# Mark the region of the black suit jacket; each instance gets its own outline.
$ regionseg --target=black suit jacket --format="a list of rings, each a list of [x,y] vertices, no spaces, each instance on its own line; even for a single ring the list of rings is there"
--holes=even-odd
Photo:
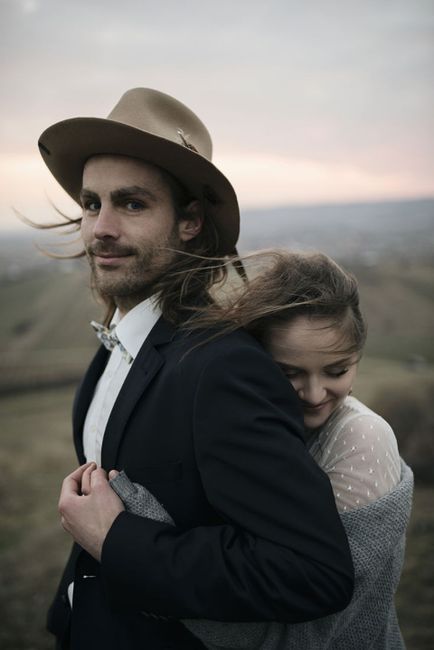
[[[254,339],[242,331],[204,342],[209,334],[187,335],[160,319],[143,345],[123,385],[108,422],[102,448],[102,467],[125,471],[131,480],[146,485],[172,516],[176,527],[124,513],[117,517],[104,542],[100,565],[75,544],[49,615],[49,628],[61,641],[70,637],[72,649],[100,648],[202,648],[177,620],[184,618],[247,621],[258,620],[303,621],[323,616],[346,606],[352,594],[353,570],[346,537],[336,510],[329,480],[306,451],[302,431],[302,415],[295,393],[281,370]],[[79,389],[74,406],[74,436],[79,462],[83,464],[82,428],[95,386],[107,360],[107,351],[99,349]],[[66,591],[68,583],[75,580],[72,626]]]

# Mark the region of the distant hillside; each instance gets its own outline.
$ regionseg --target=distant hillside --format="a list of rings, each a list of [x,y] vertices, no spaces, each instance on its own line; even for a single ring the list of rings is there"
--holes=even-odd
[[[97,341],[89,325],[89,321],[100,316],[101,310],[94,304],[88,285],[88,274],[79,268],[67,273],[56,271],[54,265],[24,272],[0,283],[0,303],[7,306],[0,321],[0,390],[21,386],[53,385],[53,383],[65,383],[78,379],[97,346]]]
[[[416,364],[434,361],[432,334],[434,330],[434,267],[433,262],[434,200],[399,203],[305,207],[243,213],[243,235],[240,248],[244,250],[277,245],[290,248],[316,248],[331,253],[356,274],[360,282],[363,308],[369,324],[369,334],[366,355]],[[77,380],[98,343],[87,323],[101,316],[101,308],[95,304],[90,292],[87,264],[84,260],[50,260],[36,250],[31,240],[36,236],[45,248],[50,241],[56,243],[57,250],[63,252],[57,236],[31,232],[32,236],[4,236],[0,238],[2,252],[0,264],[0,298],[3,314],[0,320],[0,390],[8,387]]]
[[[241,252],[270,247],[285,247],[295,249],[318,249],[341,259],[376,261],[380,255],[399,254],[407,258],[434,257],[434,199],[415,200],[373,203],[285,206],[278,208],[243,211],[241,217],[241,234],[238,247]],[[49,264],[49,260],[37,252],[33,241],[43,248],[51,248],[63,255],[68,248],[62,245],[63,239],[59,232],[39,231],[29,228],[27,232],[13,233],[0,233],[0,276],[19,274],[20,270]],[[62,267],[67,269],[68,263],[62,262]],[[71,238],[77,240],[75,233]]]
[[[7,387],[40,385],[77,380],[97,346],[97,341],[89,325],[89,320],[101,318],[101,307],[95,304],[88,286],[88,273],[76,263],[76,268],[66,273],[60,271],[62,262],[38,270],[28,271],[15,278],[3,279],[0,283],[0,301],[6,308],[0,323],[0,391]],[[366,355],[393,359],[416,364],[434,362],[432,335],[434,328],[434,312],[431,299],[434,294],[434,270],[430,266],[415,263],[404,266],[399,262],[390,261],[386,264],[372,266],[352,265],[360,281],[363,308],[369,322],[369,334]]]
[[[258,248],[277,246],[299,249],[319,249],[333,256],[351,259],[355,258],[374,259],[385,253],[401,253],[407,256],[432,255],[434,242],[434,198],[416,201],[300,206],[289,206],[271,209],[250,211],[243,213],[239,250],[252,250]]]

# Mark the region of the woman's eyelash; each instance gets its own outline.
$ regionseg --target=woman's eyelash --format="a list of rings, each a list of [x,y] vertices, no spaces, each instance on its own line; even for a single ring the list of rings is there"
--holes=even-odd
[[[348,368],[341,369],[328,369],[325,371],[327,375],[337,378],[342,376],[348,372]],[[282,364],[281,368],[287,377],[294,377],[301,373],[302,371],[298,369],[292,369],[285,367]]]
[[[337,377],[338,377],[342,376],[348,372],[348,368],[343,368],[345,369],[333,370],[328,370],[327,373],[332,376]]]

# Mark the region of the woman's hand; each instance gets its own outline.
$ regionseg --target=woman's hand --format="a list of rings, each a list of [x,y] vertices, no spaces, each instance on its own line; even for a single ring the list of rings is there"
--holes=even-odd
[[[108,480],[106,472],[101,468],[97,468],[95,463],[87,463],[74,471],[64,479],[59,501],[59,508],[62,526],[73,538],[82,547],[98,561],[100,561],[103,543],[108,532],[117,516],[124,510],[123,503],[110,486]]]

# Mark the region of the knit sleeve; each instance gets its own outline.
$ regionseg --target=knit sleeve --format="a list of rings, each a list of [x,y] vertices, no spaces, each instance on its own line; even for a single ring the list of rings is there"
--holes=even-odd
[[[388,423],[378,415],[370,412],[349,419],[336,431],[329,437],[323,450],[323,468],[329,477],[333,488],[338,511],[342,512],[361,507],[389,493],[399,482],[401,469],[398,449],[396,439],[392,430]]]

